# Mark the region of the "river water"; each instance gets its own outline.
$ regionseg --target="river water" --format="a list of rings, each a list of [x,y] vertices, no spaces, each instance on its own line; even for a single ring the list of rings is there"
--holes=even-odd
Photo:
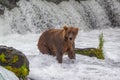
[[[120,15],[119,17],[120,11],[120,4],[118,0],[107,0],[109,1],[101,0],[97,0],[83,1],[79,3],[73,0],[71,0],[67,2],[64,1],[57,5],[51,2],[42,1],[40,0],[31,0],[27,1],[23,0],[20,0],[17,4],[20,6],[11,10],[12,11],[5,10],[5,14],[0,16],[0,45],[12,46],[13,47],[23,52],[28,58],[30,62],[30,73],[28,77],[34,80],[88,80],[120,80],[120,75],[119,77],[120,69],[120,31],[119,27]],[[77,37],[75,41],[75,47],[80,48],[86,48],[93,47],[97,48],[99,43],[99,36],[102,32],[104,36],[104,49],[103,47],[104,52],[105,60],[100,60],[94,57],[89,57],[81,55],[77,55],[75,60],[74,63],[66,56],[64,56],[62,64],[58,64],[55,57],[50,56],[46,55],[42,55],[37,48],[37,44],[39,37],[43,31],[44,31],[51,28],[60,28],[64,25],[70,25],[78,27],[80,29]]]

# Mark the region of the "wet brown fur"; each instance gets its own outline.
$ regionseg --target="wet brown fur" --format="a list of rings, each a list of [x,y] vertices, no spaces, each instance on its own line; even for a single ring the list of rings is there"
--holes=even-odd
[[[62,58],[64,53],[66,52],[68,53],[68,57],[71,59],[75,59],[74,46],[74,41],[78,32],[78,28],[72,27],[70,27],[64,26],[64,29],[51,29],[44,32],[42,34],[39,39],[38,44],[38,49],[39,49],[41,53],[45,54],[54,55],[52,56],[57,56],[57,59],[59,63],[62,63]],[[67,39],[69,38],[69,34],[71,33],[72,40]],[[72,33],[73,31],[74,35]]]

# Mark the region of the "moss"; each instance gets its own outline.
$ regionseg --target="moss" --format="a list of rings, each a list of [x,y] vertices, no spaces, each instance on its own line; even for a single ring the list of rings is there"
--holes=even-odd
[[[16,55],[12,56],[14,57],[9,60],[6,59],[6,55],[3,53],[1,53],[0,58],[0,62],[4,63],[8,63],[6,64],[11,65],[17,62],[18,60],[18,56]]]
[[[99,35],[99,47],[98,48],[102,50],[103,49],[104,41],[103,37],[103,33]]]
[[[101,49],[94,48],[90,49],[92,48],[88,48],[84,49],[79,49],[75,50],[74,49],[75,53],[83,55],[87,55],[88,56],[93,57],[93,56],[99,59],[104,59],[104,57],[103,53]]]
[[[24,80],[25,80],[26,77],[29,73],[29,71],[26,65],[25,64],[23,65],[19,68],[14,68],[11,66],[10,65],[18,61],[18,56],[16,55],[13,56],[12,61],[10,60],[6,60],[5,58],[5,54],[3,52],[0,56],[0,61],[3,63],[8,63],[8,66],[2,66],[9,70],[15,73],[16,76],[23,79]]]
[[[75,51],[75,53],[85,55],[92,57],[94,56],[95,57],[99,59],[106,59],[104,58],[103,47],[104,41],[103,37],[103,33],[99,35],[99,44],[98,48],[87,48],[81,49],[77,48],[73,51]]]
[[[1,53],[0,56],[0,62],[4,63],[2,64],[7,63],[9,65],[7,66],[2,66],[9,70],[15,73],[16,76],[23,79],[24,80],[25,80],[26,77],[29,73],[29,71],[26,65],[25,64],[23,65],[19,68],[14,68],[11,66],[9,66],[17,62],[18,60],[18,56],[16,55],[13,56],[12,60],[6,60],[6,57],[4,53]]]
[[[16,55],[14,55],[12,62],[13,63],[14,63],[18,61],[18,56]]]
[[[99,59],[104,59],[104,55],[102,50],[100,49],[96,49],[94,53],[95,53],[95,57],[97,57]]]
[[[4,63],[8,61],[6,60],[5,57],[4,53],[1,53],[0,56],[0,61]]]
[[[21,55],[23,54],[19,51],[11,47],[2,47],[0,54],[0,65],[9,70],[13,72],[13,74],[14,72],[16,76],[21,80],[27,80],[27,76],[29,73],[29,62],[25,56],[26,55]]]
[[[5,68],[15,73],[17,77],[18,75],[19,77],[19,69],[17,68],[12,68],[12,66],[4,66]]]
[[[26,76],[29,74],[29,70],[27,69],[26,65],[24,65],[19,68],[14,68],[10,66],[4,66],[5,68],[15,73],[16,77],[17,75],[18,77],[23,79],[24,80],[25,80]]]
[[[28,75],[29,71],[26,66],[27,65],[23,65],[20,69],[21,74],[20,75],[21,77],[26,76]]]

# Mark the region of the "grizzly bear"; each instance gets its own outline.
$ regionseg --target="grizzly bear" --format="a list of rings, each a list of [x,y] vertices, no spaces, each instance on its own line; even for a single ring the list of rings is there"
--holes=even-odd
[[[46,54],[52,55],[57,57],[58,62],[61,63],[62,63],[62,60],[63,54],[67,52],[69,58],[71,59],[75,59],[74,46],[75,43],[74,42],[76,37],[78,33],[78,28],[69,26],[68,28],[68,26],[64,26],[63,29],[51,29],[44,32],[42,34],[39,39],[38,44],[38,49],[39,49],[41,53]]]

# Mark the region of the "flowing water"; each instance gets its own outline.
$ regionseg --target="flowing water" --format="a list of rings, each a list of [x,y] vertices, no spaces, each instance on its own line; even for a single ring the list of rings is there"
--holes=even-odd
[[[15,74],[7,70],[0,66],[0,80],[18,80],[18,79],[15,75]]]
[[[120,24],[119,26],[120,18],[120,1],[118,0],[94,0],[82,1],[79,3],[73,0],[67,1],[63,1],[59,4],[53,4],[55,3],[39,0],[31,0],[27,1],[25,0],[21,0],[16,4],[20,7],[17,7],[9,11],[6,8],[4,15],[0,15],[0,45],[4,45],[11,46],[21,51],[26,54],[30,62],[30,73],[28,77],[32,78],[34,80],[88,80],[120,80],[119,74],[120,72],[120,28],[119,30]],[[64,25],[70,25],[75,26],[80,28],[80,30],[77,37],[75,43],[76,41],[75,46],[81,48],[96,47],[94,48],[98,47],[99,42],[98,38],[99,34],[103,33],[105,42],[104,45],[104,50],[105,60],[99,60],[94,57],[91,58],[86,56],[81,55],[77,55],[77,57],[73,64],[71,60],[69,60],[67,56],[64,56],[63,63],[64,64],[58,64],[55,58],[55,57],[50,56],[46,55],[43,55],[38,51],[37,46],[37,42],[41,33],[45,30],[52,28],[60,28]]]
[[[58,28],[63,26],[64,25],[69,25],[76,26],[84,30],[95,29],[102,29],[112,27],[119,27],[120,17],[120,2],[117,0],[95,0],[81,1],[81,3],[79,3],[73,0],[67,1],[63,1],[59,4],[57,4],[57,5],[51,2],[44,1],[38,0],[31,0],[27,1],[25,0],[21,0],[17,3],[18,7],[13,9],[10,11],[6,9],[4,15],[1,15],[0,18],[0,25],[1,35],[4,35],[14,33],[26,34],[27,33],[38,33],[50,28]]]

